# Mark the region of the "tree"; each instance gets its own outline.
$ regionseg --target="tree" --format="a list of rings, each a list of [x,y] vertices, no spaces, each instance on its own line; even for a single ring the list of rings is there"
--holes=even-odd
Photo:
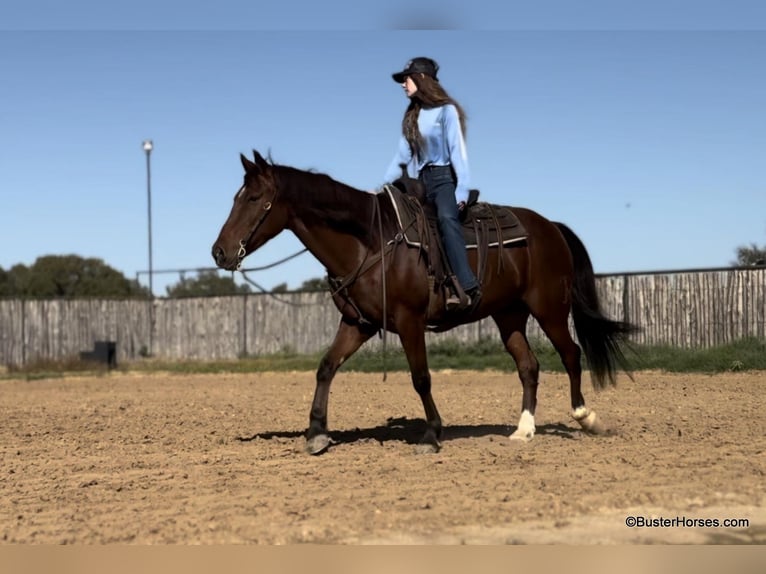
[[[27,296],[27,285],[29,282],[30,269],[22,264],[17,264],[7,271],[0,272],[0,296],[14,297],[15,296]]]
[[[250,293],[252,289],[247,285],[237,285],[232,277],[223,277],[218,275],[215,271],[212,270],[208,271],[201,271],[196,278],[189,279],[182,277],[179,282],[167,287],[166,289],[168,297],[222,296]]]
[[[271,290],[272,293],[287,293],[288,291],[288,285],[285,281],[273,287]]]
[[[0,294],[8,296],[58,298],[66,297],[149,297],[148,290],[142,287],[134,280],[129,280],[120,272],[106,264],[103,260],[96,258],[86,258],[76,255],[47,255],[39,257],[29,268],[22,264],[15,265],[7,272],[0,273]]]
[[[752,243],[748,246],[739,246],[736,250],[737,260],[731,263],[732,265],[749,266],[762,265],[766,265],[766,246],[760,248],[754,243]]]
[[[10,274],[1,267],[0,268],[0,297],[10,296],[13,295],[12,291],[11,278]]]
[[[328,289],[328,283],[326,278],[312,278],[304,281],[301,285],[299,289],[301,291],[324,291]]]

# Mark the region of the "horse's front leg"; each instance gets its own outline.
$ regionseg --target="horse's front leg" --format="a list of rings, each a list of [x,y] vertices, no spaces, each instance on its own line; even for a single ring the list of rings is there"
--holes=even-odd
[[[330,443],[327,427],[327,409],[330,387],[335,374],[342,363],[350,357],[365,342],[376,332],[372,329],[361,326],[355,322],[342,318],[334,340],[329,349],[323,357],[316,373],[316,386],[310,414],[310,421],[307,433],[307,441],[306,450],[313,455],[317,455],[326,451]]]
[[[418,453],[434,453],[439,451],[441,447],[440,440],[442,432],[442,424],[441,419],[431,394],[431,378],[427,362],[427,356],[425,340],[425,326],[422,318],[406,317],[397,324],[400,337],[410,368],[413,385],[422,400],[425,412],[427,428],[417,450]]]

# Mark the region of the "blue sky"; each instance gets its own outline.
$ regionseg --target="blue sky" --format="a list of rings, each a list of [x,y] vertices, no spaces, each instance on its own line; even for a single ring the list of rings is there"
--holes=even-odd
[[[31,18],[40,1],[0,10],[0,191],[0,267],[32,263],[40,255],[73,253],[102,259],[131,278],[148,267],[145,139],[153,139],[152,168],[153,254],[155,269],[211,267],[210,247],[229,211],[242,174],[238,156],[255,148],[282,164],[321,171],[362,190],[378,186],[395,148],[406,97],[389,76],[413,56],[427,55],[440,62],[442,84],[466,107],[472,181],[486,201],[527,207],[570,225],[587,244],[597,273],[724,266],[733,261],[737,245],[766,242],[766,33],[755,24],[764,11],[749,2],[739,21],[729,9],[721,19],[712,18],[716,2],[700,2],[693,18],[638,19],[626,1],[596,19],[544,25],[539,15],[508,12],[515,25],[501,30],[497,20],[476,17],[473,30],[392,30],[394,26],[448,27],[456,15],[471,23],[467,9],[436,21],[400,15],[390,4],[381,30],[358,16],[357,22],[287,20],[283,13],[256,22],[253,5],[217,18],[206,13],[173,22],[171,12],[156,9],[152,24],[136,11],[150,3],[131,4],[133,12],[91,11],[85,20],[46,11],[47,18]],[[325,271],[308,253],[253,278],[267,288],[286,281],[292,287]],[[288,231],[245,260],[247,268],[265,265],[302,248]],[[161,296],[178,275],[156,276],[155,293]]]

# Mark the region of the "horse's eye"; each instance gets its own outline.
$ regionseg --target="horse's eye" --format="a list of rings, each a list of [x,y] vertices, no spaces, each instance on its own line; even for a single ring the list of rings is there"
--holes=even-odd
[[[246,199],[250,202],[255,202],[259,200],[259,197],[255,195],[251,195]]]

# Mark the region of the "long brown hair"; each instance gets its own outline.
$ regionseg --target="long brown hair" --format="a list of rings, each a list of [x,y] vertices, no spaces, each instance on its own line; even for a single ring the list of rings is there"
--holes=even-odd
[[[449,104],[454,105],[457,110],[462,133],[465,138],[466,131],[466,115],[459,103],[452,98],[438,81],[426,74],[412,74],[411,77],[417,87],[417,91],[413,95],[403,117],[402,124],[402,132],[415,156],[419,158],[423,150],[424,141],[418,127],[418,118],[421,108],[431,108]]]

